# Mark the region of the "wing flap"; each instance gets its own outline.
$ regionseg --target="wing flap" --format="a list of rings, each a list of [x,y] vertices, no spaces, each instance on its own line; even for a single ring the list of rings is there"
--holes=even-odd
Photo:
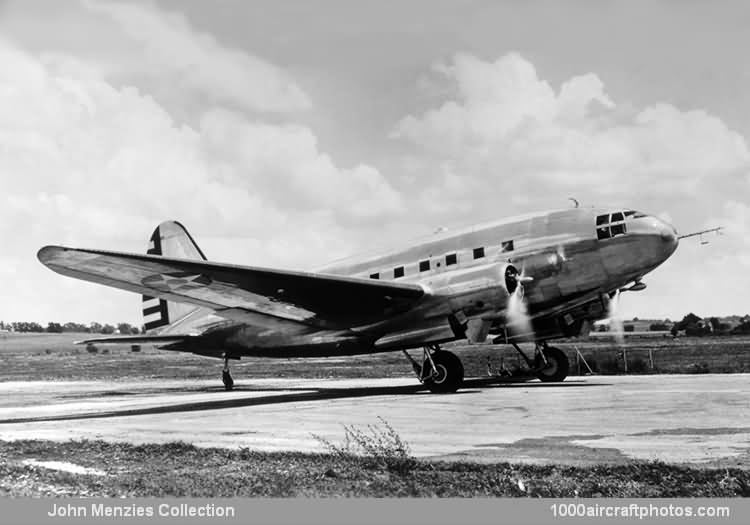
[[[219,311],[226,310],[235,315],[242,310],[325,328],[345,328],[379,321],[407,310],[424,295],[424,290],[420,285],[387,282],[325,274],[296,272],[148,255],[48,246],[41,249],[38,254],[39,260],[55,272],[68,276],[133,292],[178,302],[185,302]]]

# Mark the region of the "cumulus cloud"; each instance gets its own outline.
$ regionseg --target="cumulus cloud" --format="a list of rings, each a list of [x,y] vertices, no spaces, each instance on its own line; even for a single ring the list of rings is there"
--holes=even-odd
[[[368,225],[384,214],[400,211],[400,196],[376,168],[363,164],[344,169],[319,148],[314,132],[299,124],[269,124],[226,109],[215,108],[205,111],[195,126],[178,123],[157,101],[134,87],[114,87],[93,68],[69,55],[63,60],[43,59],[6,42],[0,42],[0,177],[4,190],[0,219],[0,231],[5,243],[3,274],[20,265],[26,277],[5,290],[6,297],[18,296],[34,319],[45,313],[26,296],[35,287],[68,304],[68,315],[91,310],[85,299],[105,292],[80,283],[75,298],[58,293],[69,288],[56,286],[60,280],[33,259],[37,249],[47,243],[142,251],[152,230],[162,220],[176,218],[198,232],[196,237],[215,234],[223,238],[246,239],[248,243],[228,243],[211,257],[241,263],[308,267],[345,253],[352,243],[352,233],[341,224]],[[114,301],[113,306],[122,309],[122,302]],[[59,313],[60,301],[53,306]],[[128,294],[123,300],[134,302]]]
[[[455,97],[419,116],[407,115],[395,127],[390,136],[414,143],[436,158],[451,162],[470,177],[483,176],[486,182],[502,183],[511,179],[517,184],[524,180],[536,183],[541,180],[570,188],[597,182],[603,193],[616,180],[618,193],[648,181],[665,188],[677,182],[695,188],[703,178],[749,169],[750,152],[743,137],[730,129],[719,119],[701,110],[683,111],[667,103],[658,103],[638,111],[618,107],[605,91],[603,81],[593,73],[572,77],[557,90],[539,76],[534,66],[519,54],[511,53],[491,63],[463,53],[456,55],[450,64],[437,66],[436,70],[455,90]]]
[[[185,90],[192,90],[206,97],[210,101],[235,104],[247,110],[273,112],[287,112],[307,109],[312,105],[309,96],[283,69],[248,52],[222,45],[213,35],[197,31],[182,14],[162,10],[153,5],[102,1],[82,0],[82,5],[87,9],[110,19],[132,40],[133,47],[130,51],[138,60],[125,62],[132,73],[146,75],[168,81],[168,87],[174,92],[176,97],[184,96]]]

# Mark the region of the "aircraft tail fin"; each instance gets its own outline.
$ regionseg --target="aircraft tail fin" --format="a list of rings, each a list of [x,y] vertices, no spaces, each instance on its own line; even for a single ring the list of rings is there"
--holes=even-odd
[[[167,221],[160,224],[154,231],[150,239],[147,254],[187,259],[206,260],[205,255],[183,225],[175,221]],[[146,333],[160,333],[166,331],[167,327],[179,322],[197,310],[198,306],[182,303],[177,303],[145,295],[142,298],[143,317]]]

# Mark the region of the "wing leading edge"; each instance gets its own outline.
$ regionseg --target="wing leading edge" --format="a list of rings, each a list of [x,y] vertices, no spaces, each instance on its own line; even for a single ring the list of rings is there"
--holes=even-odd
[[[212,309],[219,315],[225,310],[228,318],[236,319],[238,312],[246,311],[250,317],[259,314],[322,328],[339,329],[377,322],[408,310],[426,293],[418,284],[388,282],[326,274],[297,272],[149,255],[71,248],[59,246],[45,246],[36,255],[43,264],[60,274],[120,289],[178,302],[188,303]]]

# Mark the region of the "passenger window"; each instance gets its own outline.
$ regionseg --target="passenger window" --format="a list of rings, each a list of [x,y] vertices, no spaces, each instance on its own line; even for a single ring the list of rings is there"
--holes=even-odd
[[[375,272],[377,273],[370,274],[370,279],[379,279],[379,273]]]
[[[625,224],[623,223],[619,223],[621,224],[615,224],[611,226],[610,231],[611,236],[613,237],[617,235],[622,235],[626,233]]]
[[[599,226],[608,222],[609,215],[604,214],[606,215],[601,215],[597,216],[596,221],[596,225]]]
[[[419,263],[419,271],[422,272],[429,271],[430,269],[430,261],[428,260],[424,260]]]
[[[634,211],[625,211],[624,214],[626,218],[635,215],[636,212]]]
[[[404,267],[402,266],[394,269],[394,278],[399,278],[404,276]]]
[[[457,253],[452,253],[454,254],[450,254],[446,255],[446,265],[453,265],[457,264]]]
[[[603,227],[597,228],[597,238],[600,240],[606,239],[610,238],[610,234],[609,227],[604,226],[606,227]]]
[[[514,249],[514,242],[515,241],[511,240],[509,241],[505,241],[501,243],[501,252],[506,252],[513,251]]]
[[[483,258],[485,255],[484,247],[478,247],[480,248],[475,248],[473,251],[473,258],[476,259]]]
[[[619,212],[612,214],[611,222],[623,221],[624,220],[623,213]]]

